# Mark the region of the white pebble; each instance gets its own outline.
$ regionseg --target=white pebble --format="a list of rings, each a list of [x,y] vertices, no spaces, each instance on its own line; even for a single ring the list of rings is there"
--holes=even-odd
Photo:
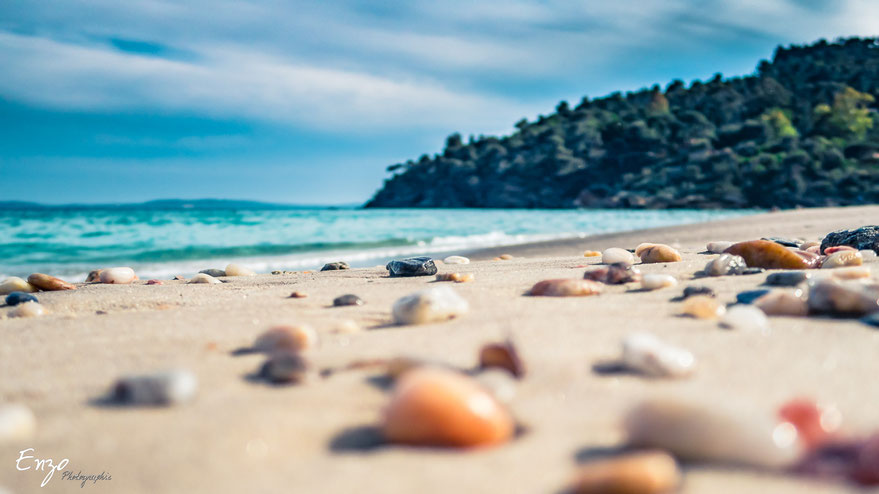
[[[37,302],[30,301],[17,305],[9,314],[10,317],[19,317],[23,318],[28,317],[38,317],[44,315],[46,312],[43,306]]]
[[[830,269],[851,266],[860,266],[863,262],[862,254],[858,251],[843,250],[835,252],[826,257],[822,263],[821,268],[826,269]]]
[[[729,308],[724,316],[720,321],[720,325],[730,329],[766,333],[770,332],[769,321],[765,313],[758,308],[752,305],[737,304]]]
[[[0,443],[25,440],[31,437],[35,431],[36,427],[36,419],[30,409],[23,405],[17,404],[7,404],[5,405],[0,405]]]
[[[641,284],[642,288],[648,290],[652,290],[661,288],[674,286],[678,284],[677,280],[673,276],[664,274],[644,274],[642,277]]]
[[[633,254],[626,250],[621,248],[617,248],[609,248],[603,251],[602,256],[602,262],[605,264],[611,264],[620,263],[628,265],[633,265],[635,262],[635,258]]]
[[[219,280],[209,275],[203,273],[199,273],[192,277],[187,283],[192,284],[214,284],[223,283]]]
[[[394,321],[398,324],[421,324],[442,321],[465,314],[469,311],[469,303],[461,297],[450,286],[440,286],[425,289],[401,298],[394,303],[392,310]]]
[[[695,368],[695,359],[692,353],[685,349],[674,346],[661,341],[654,334],[643,332],[628,335],[622,342],[622,350],[621,363],[628,368],[652,377],[683,377],[691,375]]]
[[[733,242],[725,241],[712,241],[707,244],[706,249],[708,252],[715,253],[723,253],[727,249],[733,245]]]
[[[7,295],[16,291],[28,293],[33,293],[38,291],[38,289],[23,279],[18,277],[9,277],[0,284],[0,295]]]
[[[102,270],[100,274],[100,282],[107,284],[130,284],[136,277],[134,270],[129,267],[115,267]]]
[[[226,276],[253,276],[257,274],[255,272],[243,266],[233,263],[226,266],[225,270]]]
[[[173,405],[187,402],[195,395],[198,385],[195,375],[185,370],[175,370],[146,375],[123,377],[115,385],[113,391],[113,398],[120,403],[135,405]]]
[[[469,264],[470,262],[469,258],[461,256],[453,255],[454,256],[449,256],[444,259],[442,263],[449,264]]]
[[[875,251],[871,250],[860,250],[859,252],[864,261],[871,261],[876,259],[877,258],[877,254]]]

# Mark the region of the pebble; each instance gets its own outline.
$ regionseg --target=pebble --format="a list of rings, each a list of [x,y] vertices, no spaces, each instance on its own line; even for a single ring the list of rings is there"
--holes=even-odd
[[[772,286],[796,286],[808,280],[812,277],[812,273],[804,271],[784,271],[786,272],[771,273],[766,279],[764,284]]]
[[[879,328],[879,312],[875,312],[869,315],[868,315],[860,320],[865,324]]]
[[[162,285],[164,284],[163,281],[156,279],[151,279],[146,282],[146,285]]]
[[[813,247],[820,247],[820,242],[818,241],[807,241],[805,242],[799,246],[800,249],[805,250],[806,250]]]
[[[479,357],[479,368],[483,370],[493,368],[498,368],[506,371],[516,378],[520,378],[524,376],[525,372],[524,364],[520,358],[514,344],[510,341],[506,341],[502,343],[493,343],[484,345],[480,350]]]
[[[24,405],[16,404],[4,404],[0,406],[0,443],[16,442],[29,439],[32,437],[36,429],[36,418],[30,409]]]
[[[251,349],[257,352],[268,353],[279,351],[301,352],[314,348],[318,342],[318,336],[316,332],[311,326],[299,325],[297,326],[278,326],[270,329],[258,336],[252,346]]]
[[[223,277],[227,275],[225,270],[214,268],[208,268],[210,269],[205,269],[200,271],[199,273],[206,274],[213,277]]]
[[[71,290],[76,288],[74,285],[58,278],[41,273],[34,273],[29,276],[27,282],[37,288],[47,291]],[[18,290],[22,292],[26,290]]]
[[[879,311],[879,284],[867,284],[857,281],[842,281],[834,279],[827,279],[810,282],[808,304],[811,312],[822,313],[851,317],[858,317]]]
[[[129,284],[136,279],[136,275],[133,269],[129,267],[115,267],[102,270],[100,274],[100,282],[106,284]]]
[[[693,296],[700,295],[713,298],[716,297],[716,292],[711,288],[706,286],[698,285],[693,286],[689,286],[684,289],[682,294],[681,299],[686,299]]]
[[[112,391],[112,399],[119,403],[133,405],[160,406],[168,406],[180,404],[191,400],[197,391],[198,383],[194,374],[185,370],[173,370],[151,374],[123,377],[116,382]]]
[[[301,352],[279,351],[271,354],[262,365],[259,372],[260,377],[270,382],[278,384],[301,384],[307,382],[311,376],[311,364],[305,355]]]
[[[707,263],[704,269],[705,274],[709,276],[715,276],[738,275],[742,274],[747,267],[747,265],[742,257],[730,254],[722,254]]]
[[[510,254],[503,254],[497,257],[500,260],[511,260],[515,257]]]
[[[401,260],[393,260],[386,265],[386,268],[389,272],[390,277],[431,276],[437,274],[437,268],[431,257],[414,257]]]
[[[607,284],[622,284],[640,281],[642,276],[640,270],[634,266],[623,263],[617,263],[604,267],[599,267],[586,271],[584,275],[584,279],[595,281]]]
[[[825,258],[821,265],[821,268],[828,269],[852,266],[859,266],[863,264],[863,258],[859,251],[851,250],[835,251]]]
[[[469,310],[469,303],[461,297],[449,286],[438,286],[425,289],[401,298],[394,303],[392,309],[394,322],[401,325],[414,324],[422,324],[443,321],[466,314]]]
[[[850,267],[835,268],[831,273],[831,276],[837,279],[844,280],[863,279],[870,278],[871,274],[870,268],[866,266],[854,266]]]
[[[797,289],[791,292],[779,290],[774,290],[764,295],[753,301],[753,305],[763,311],[766,315],[775,316],[807,316],[810,311],[802,290]]]
[[[443,261],[444,264],[470,264],[470,259],[466,257],[454,255],[446,257]]]
[[[10,317],[18,317],[22,318],[29,317],[38,317],[44,315],[46,312],[43,306],[37,302],[32,301],[28,301],[18,305],[8,313]]]
[[[682,314],[699,319],[717,319],[723,316],[726,311],[726,307],[718,302],[713,298],[703,295],[698,295],[687,298],[684,302],[681,309]]]
[[[668,245],[662,244],[643,243],[636,248],[635,255],[639,257],[642,263],[653,263],[678,262],[682,260],[681,254],[675,249]]]
[[[335,298],[333,301],[333,306],[337,307],[344,306],[361,306],[365,304],[364,300],[358,296],[354,294],[347,294]]]
[[[633,265],[635,262],[635,256],[627,250],[621,248],[617,248],[609,248],[603,251],[602,256],[602,262],[605,264],[615,264],[620,263],[628,265]]]
[[[732,330],[757,332],[768,334],[770,330],[768,318],[763,311],[751,305],[747,305],[737,304],[727,309],[726,313],[720,321],[720,326]]]
[[[338,261],[340,262],[334,262],[325,264],[320,271],[339,270],[344,270],[351,269],[347,262]]]
[[[588,296],[600,294],[603,289],[602,284],[591,280],[579,279],[551,279],[541,281],[535,284],[528,293],[532,296],[546,296],[557,297],[580,296]]]
[[[37,292],[38,288],[19,277],[9,277],[0,284],[0,295],[7,295],[13,292],[21,292],[30,293]]]
[[[676,286],[678,282],[677,279],[670,275],[662,274],[646,274],[642,276],[641,283],[641,287],[646,290],[651,290],[668,287]]]
[[[667,494],[677,491],[682,482],[682,476],[674,458],[664,451],[646,451],[626,454],[620,456],[592,461],[580,466],[571,487],[567,490],[572,494]]]
[[[601,252],[596,251],[592,250],[588,250],[583,253],[584,258],[585,257],[598,257],[602,255]]]
[[[634,447],[653,448],[664,450],[685,461],[704,462],[750,466],[762,468],[783,468],[793,464],[802,449],[798,441],[796,429],[790,424],[774,417],[737,409],[725,402],[710,401],[705,403],[667,397],[648,399],[635,406],[626,416],[624,426],[629,444]]]
[[[763,237],[762,240],[774,242],[778,244],[783,246],[788,247],[800,248],[804,241],[799,239],[790,239],[778,237]]]
[[[715,241],[707,243],[706,250],[711,253],[719,254],[723,252],[734,244],[733,242],[725,241]]]
[[[446,273],[442,274],[436,274],[436,281],[441,282],[448,281],[460,283],[473,281],[475,279],[472,273]]]
[[[100,282],[101,280],[101,274],[103,271],[103,269],[99,269],[97,270],[93,270],[89,272],[85,281],[87,283]]]
[[[288,298],[307,298],[308,294],[304,292],[299,291],[295,291],[290,294]]]
[[[735,244],[726,250],[725,253],[741,256],[749,267],[758,267],[768,269],[804,269],[816,267],[820,257],[803,251],[795,252],[775,242],[764,240],[754,240]],[[808,255],[815,257],[804,258]]]
[[[873,225],[871,226],[865,226],[852,230],[840,230],[830,233],[822,240],[820,249],[822,253],[829,247],[844,245],[851,246],[858,250],[871,250],[879,254],[879,225]]]
[[[247,268],[238,264],[233,263],[226,266],[225,271],[226,276],[234,277],[235,276],[255,276],[256,274],[254,271]]]
[[[757,289],[755,290],[750,290],[741,292],[736,295],[736,302],[740,304],[751,304],[757,299],[771,292],[769,289]]]
[[[441,368],[421,367],[405,373],[395,384],[389,404],[385,410],[381,426],[382,433],[389,442],[417,446],[433,446],[463,448],[479,447],[501,444],[511,439],[515,431],[515,422],[505,406],[474,379],[457,372]]]
[[[665,343],[653,334],[645,332],[629,334],[622,342],[622,354],[619,363],[629,369],[651,377],[663,377],[678,378],[690,376],[695,370],[696,360],[692,353],[685,349]]]
[[[193,276],[187,283],[190,284],[218,284],[223,282],[207,274],[200,273]]]
[[[29,293],[21,292],[11,292],[5,299],[5,303],[9,306],[14,306],[22,303],[29,302],[38,302],[37,298]]]

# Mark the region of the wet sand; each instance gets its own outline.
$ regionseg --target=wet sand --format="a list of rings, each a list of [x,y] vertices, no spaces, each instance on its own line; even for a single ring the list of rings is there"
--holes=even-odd
[[[879,429],[879,388],[873,381],[879,369],[879,332],[851,319],[772,317],[770,336],[719,329],[716,322],[678,317],[679,303],[669,301],[690,283],[711,286],[723,302],[733,302],[736,292],[757,287],[767,274],[691,280],[711,257],[701,253],[707,241],[782,236],[817,240],[832,230],[879,223],[879,206],[779,212],[708,223],[472,252],[473,263],[466,266],[439,266],[440,272],[473,272],[477,281],[453,286],[472,305],[469,315],[449,322],[411,327],[391,327],[390,308],[395,299],[431,284],[432,277],[389,279],[383,267],[228,279],[223,285],[190,285],[171,280],[160,286],[81,284],[77,290],[36,294],[51,313],[39,319],[0,319],[0,401],[29,405],[39,420],[34,438],[0,446],[0,486],[12,492],[385,492],[559,492],[574,474],[577,464],[621,444],[620,416],[635,400],[655,393],[696,395],[721,407],[740,402],[771,411],[790,398],[805,396],[837,404],[849,430],[861,433]],[[267,328],[280,323],[308,323],[319,331],[322,342],[311,358],[318,368],[343,366],[355,360],[409,355],[471,368],[481,344],[512,335],[529,370],[510,406],[528,432],[503,447],[469,452],[375,446],[369,426],[375,425],[388,394],[373,373],[364,370],[337,373],[301,386],[279,387],[249,380],[262,361],[261,355],[233,355]],[[641,266],[643,272],[673,274],[681,285],[646,293],[615,285],[598,297],[562,298],[523,297],[529,287],[541,279],[582,276],[582,265],[598,263],[599,259],[581,257],[584,249],[632,248],[644,241],[679,245],[684,262]],[[635,330],[648,330],[695,353],[700,365],[692,379],[658,380],[629,375],[597,375],[594,364],[618,354],[620,338]],[[177,367],[189,369],[200,379],[198,395],[190,404],[160,409],[107,407],[98,402],[117,376]],[[845,485],[819,483],[783,475],[712,466],[685,466],[685,493],[789,492],[794,493],[865,492]],[[46,472],[16,471],[14,462],[25,447],[41,458],[69,459],[68,470],[90,474],[109,473],[113,479],[84,486],[56,474],[44,489],[39,486]],[[367,302],[363,307],[330,307],[336,295],[355,293]],[[330,330],[342,319],[354,319],[364,330],[354,334],[335,334]],[[501,252],[515,255],[512,261],[490,261]],[[286,298],[294,290],[309,293],[305,299]],[[879,279],[879,263],[870,261],[874,279]]]

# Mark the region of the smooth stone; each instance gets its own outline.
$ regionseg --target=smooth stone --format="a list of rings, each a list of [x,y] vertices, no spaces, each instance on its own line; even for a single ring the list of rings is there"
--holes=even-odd
[[[541,281],[535,284],[528,293],[532,296],[566,297],[571,296],[588,296],[600,294],[603,290],[602,284],[591,280],[579,279],[552,279]]]
[[[71,290],[76,288],[75,286],[61,279],[41,273],[34,273],[29,276],[27,282],[41,290],[50,291]]]
[[[208,268],[210,269],[205,269],[200,271],[199,273],[204,274],[206,274],[213,277],[222,277],[226,276],[226,271],[221,269],[213,268]]]
[[[222,283],[221,281],[207,274],[203,273],[200,273],[193,276],[187,283],[190,284],[215,284]]]
[[[288,298],[307,298],[308,296],[309,295],[305,292],[299,291],[295,291],[290,294]]]
[[[866,261],[871,260],[875,260],[879,255],[876,251],[870,250],[859,250],[863,259]]]
[[[711,253],[720,254],[730,247],[734,244],[734,242],[724,241],[715,241],[707,243],[706,250]]]
[[[661,288],[676,286],[678,283],[677,279],[670,275],[662,274],[646,274],[642,276],[641,283],[641,287],[646,290],[653,290]]]
[[[500,343],[492,343],[484,345],[480,350],[479,357],[479,368],[483,370],[493,368],[498,368],[510,373],[514,377],[519,378],[523,377],[525,373],[524,364],[519,356],[515,346],[511,341],[507,341]]]
[[[425,289],[401,298],[393,304],[392,311],[394,322],[401,325],[414,324],[422,324],[443,321],[466,314],[469,310],[469,303],[448,286],[438,286]]]
[[[466,257],[454,255],[446,257],[443,261],[444,264],[470,264],[470,259]]]
[[[761,310],[751,305],[743,305],[740,304],[729,307],[720,322],[721,327],[733,330],[757,332],[768,334],[770,331],[769,321],[765,313]]]
[[[29,302],[39,302],[37,298],[29,293],[21,292],[11,292],[5,299],[5,303],[10,306],[14,306],[22,303]]]
[[[441,282],[447,281],[459,283],[470,282],[475,279],[472,273],[446,273],[442,274],[436,274],[436,281]]]
[[[18,442],[30,439],[33,435],[36,429],[36,419],[32,411],[26,406],[19,404],[4,404],[0,406],[0,443],[5,443]]]
[[[37,302],[32,301],[28,301],[15,306],[14,309],[9,312],[9,316],[21,318],[30,317],[38,317],[44,315],[46,312],[43,306]]]
[[[628,265],[633,265],[635,262],[635,256],[625,249],[613,247],[614,248],[609,248],[603,251],[602,256],[602,262],[605,264],[615,264],[620,263]]]
[[[810,282],[808,304],[811,312],[831,314],[848,317],[859,317],[879,311],[879,284],[866,284],[859,281],[842,281],[834,279],[825,279]]]
[[[690,376],[695,371],[696,361],[692,353],[685,349],[674,346],[664,342],[651,333],[640,332],[631,334],[624,338],[622,342],[622,354],[619,362],[627,368],[650,377],[661,377],[678,378]]]
[[[775,316],[807,316],[809,312],[809,308],[802,291],[798,289],[792,292],[778,290],[774,290],[764,295],[753,301],[753,305],[763,311],[766,315]]]
[[[241,265],[232,263],[226,266],[225,271],[226,276],[234,277],[237,276],[254,276],[257,274],[253,271]]]
[[[635,255],[639,257],[642,263],[654,263],[677,262],[682,260],[681,254],[675,249],[670,246],[663,244],[641,244],[636,248]]]
[[[395,385],[389,403],[385,410],[381,426],[384,437],[391,443],[422,446],[469,448],[496,445],[506,442],[512,438],[515,432],[515,422],[505,406],[474,379],[457,372],[440,368],[422,367],[405,372]]]
[[[437,268],[431,257],[414,257],[401,260],[395,260],[388,263],[386,267],[391,277],[431,276],[437,274]]]
[[[872,250],[879,255],[879,225],[873,225],[871,226],[865,226],[852,230],[840,230],[830,233],[822,240],[820,248],[822,253],[829,247],[844,245],[851,246],[858,250]]]
[[[694,286],[687,286],[683,291],[681,298],[684,299],[698,295],[705,296],[713,298],[717,296],[715,292],[712,288],[705,286],[698,285]]]
[[[863,279],[870,278],[871,274],[871,269],[866,266],[854,266],[848,267],[837,268],[832,271],[831,276],[837,279],[844,280]]]
[[[788,247],[800,248],[804,241],[797,239],[791,239],[779,237],[763,237],[762,240],[774,242],[778,244],[783,246]]]
[[[503,254],[497,257],[500,260],[511,260],[515,257],[513,255],[509,254]]]
[[[875,312],[862,318],[861,321],[862,323],[873,326],[879,328],[879,312]]]
[[[251,348],[253,351],[267,353],[278,351],[289,351],[296,352],[305,351],[314,348],[318,342],[318,336],[316,331],[312,327],[303,325],[297,326],[277,326],[268,330],[257,337]]]
[[[262,365],[259,371],[259,376],[267,381],[278,384],[301,384],[307,382],[312,375],[311,371],[312,367],[310,362],[304,354],[300,352],[279,351],[271,354]]]
[[[773,273],[766,278],[765,285],[774,286],[796,286],[807,281],[812,277],[812,273],[804,271],[787,271],[783,272]]]
[[[136,279],[136,275],[133,269],[129,267],[115,267],[102,270],[100,276],[100,281],[105,284],[129,284]]]
[[[629,445],[635,447],[660,449],[669,452],[681,460],[688,461],[748,466],[761,468],[780,469],[791,465],[796,461],[802,450],[795,427],[769,413],[763,414],[737,408],[725,402],[712,401],[700,402],[664,397],[648,399],[635,406],[626,416],[624,426]]]
[[[709,276],[714,276],[737,275],[742,273],[747,267],[747,265],[742,257],[730,254],[722,254],[707,263],[704,269],[705,274]]]
[[[667,494],[677,491],[682,482],[682,475],[674,458],[664,451],[647,451],[626,454],[610,458],[595,460],[580,466],[571,487],[566,491],[572,494]]]
[[[799,246],[800,249],[805,250],[806,250],[813,247],[820,247],[820,241],[806,241]]]
[[[737,303],[742,304],[751,304],[757,299],[771,292],[769,289],[757,289],[755,290],[750,290],[741,292],[736,295],[736,299]]]
[[[346,270],[351,268],[346,262],[338,261],[340,262],[336,262],[328,263],[323,266],[320,271],[341,270]]]
[[[354,294],[347,294],[335,298],[333,301],[333,306],[339,307],[342,306],[361,306],[365,304],[364,300],[358,296]]]
[[[805,255],[810,254],[802,251],[794,252],[775,242],[763,240],[754,240],[735,244],[726,250],[725,253],[741,256],[745,261],[748,267],[758,267],[768,269],[806,269],[816,267],[820,258],[816,254],[814,258],[805,259]]]
[[[91,283],[100,282],[101,280],[101,274],[103,271],[103,269],[99,269],[89,272],[85,281],[87,283]]]
[[[718,302],[713,298],[703,295],[696,295],[686,299],[682,305],[681,312],[684,315],[699,319],[717,319],[723,316],[726,311],[726,307]]]
[[[588,251],[584,251],[583,256],[586,257],[599,257],[602,255],[601,252],[590,250],[586,250]]]
[[[584,279],[595,281],[607,284],[623,284],[631,282],[637,282],[641,280],[642,275],[640,270],[634,266],[623,263],[617,263],[604,267],[600,267],[589,270],[584,273]]]
[[[185,370],[173,370],[156,373],[123,377],[119,379],[114,386],[111,394],[114,401],[122,404],[152,406],[168,406],[180,404],[190,401],[194,396],[197,390],[198,382],[194,374]]]
[[[0,295],[7,295],[13,292],[18,292],[33,293],[38,291],[39,289],[21,278],[17,277],[9,277],[0,284]]]
[[[821,264],[821,268],[828,269],[852,266],[859,266],[863,264],[863,258],[859,251],[849,250],[844,250],[831,253]]]

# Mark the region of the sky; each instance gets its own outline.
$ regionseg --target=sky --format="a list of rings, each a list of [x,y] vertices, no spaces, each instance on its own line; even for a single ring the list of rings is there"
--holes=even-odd
[[[446,136],[456,131],[466,136],[509,134],[517,120],[551,113],[561,99],[576,104],[584,96],[595,97],[672,81],[751,74],[761,59],[771,58],[775,46],[848,36],[879,35],[879,3],[875,0],[743,0],[533,1],[515,0],[304,1],[190,0],[186,2],[147,0],[2,0],[0,8],[0,199],[58,203],[136,202],[161,198],[224,198],[300,204],[353,204],[365,202],[387,177],[386,166],[441,151]]]

